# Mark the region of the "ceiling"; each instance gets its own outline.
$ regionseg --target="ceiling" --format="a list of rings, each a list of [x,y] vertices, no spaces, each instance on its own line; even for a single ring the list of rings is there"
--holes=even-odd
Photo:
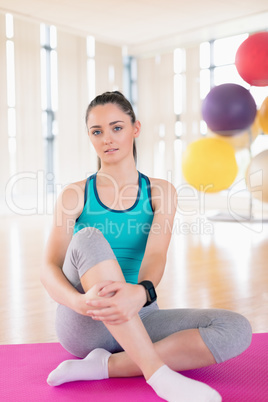
[[[249,32],[268,29],[268,0],[262,0],[162,0],[22,0],[0,0],[0,12],[9,12],[31,20],[53,24],[63,30],[71,31],[80,35],[93,35],[99,41],[111,44],[128,46],[129,52],[137,55],[176,46],[186,45],[195,42],[248,31]]]

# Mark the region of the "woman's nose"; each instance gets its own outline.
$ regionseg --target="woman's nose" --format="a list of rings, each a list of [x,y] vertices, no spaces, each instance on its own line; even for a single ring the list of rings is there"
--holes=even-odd
[[[105,144],[109,144],[112,143],[112,139],[110,133],[108,132],[106,132],[104,136],[104,142]]]

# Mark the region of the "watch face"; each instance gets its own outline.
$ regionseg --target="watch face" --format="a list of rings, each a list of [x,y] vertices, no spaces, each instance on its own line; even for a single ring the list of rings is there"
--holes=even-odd
[[[148,289],[149,296],[151,301],[154,301],[156,298],[156,293],[154,288],[153,287]]]

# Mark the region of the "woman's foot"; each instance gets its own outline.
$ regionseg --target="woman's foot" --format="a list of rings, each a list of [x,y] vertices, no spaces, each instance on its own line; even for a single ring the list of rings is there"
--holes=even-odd
[[[190,379],[170,369],[168,366],[164,365],[157,370],[151,377],[147,382],[154,390],[158,396],[165,400],[169,402],[221,402],[222,399],[218,392],[213,389],[206,384]]]
[[[52,386],[57,386],[67,382],[77,381],[84,380],[98,380],[108,378],[108,360],[111,354],[111,353],[103,349],[98,348],[94,350],[87,355],[85,359],[79,360],[67,360],[63,362],[53,371],[48,375],[47,383]]]

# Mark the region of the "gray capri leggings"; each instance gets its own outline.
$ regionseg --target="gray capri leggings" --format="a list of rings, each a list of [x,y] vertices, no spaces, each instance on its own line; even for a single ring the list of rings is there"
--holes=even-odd
[[[248,348],[251,342],[252,332],[248,320],[239,314],[227,310],[215,309],[160,309],[155,301],[154,303],[141,309],[139,314],[152,342],[156,342],[176,332],[188,329],[199,329],[200,335],[218,363],[222,362],[238,355]],[[122,348],[106,328],[102,322],[92,320],[91,318],[77,313],[65,306],[59,305],[57,309],[56,320],[56,329],[59,340],[63,347],[72,354],[83,359],[91,351],[96,348],[103,348],[112,353],[121,352]],[[88,227],[77,232],[73,237],[67,251],[63,268],[64,274],[77,290],[84,294],[80,280],[81,276],[89,269],[101,261],[116,258],[109,244],[98,229]]]

